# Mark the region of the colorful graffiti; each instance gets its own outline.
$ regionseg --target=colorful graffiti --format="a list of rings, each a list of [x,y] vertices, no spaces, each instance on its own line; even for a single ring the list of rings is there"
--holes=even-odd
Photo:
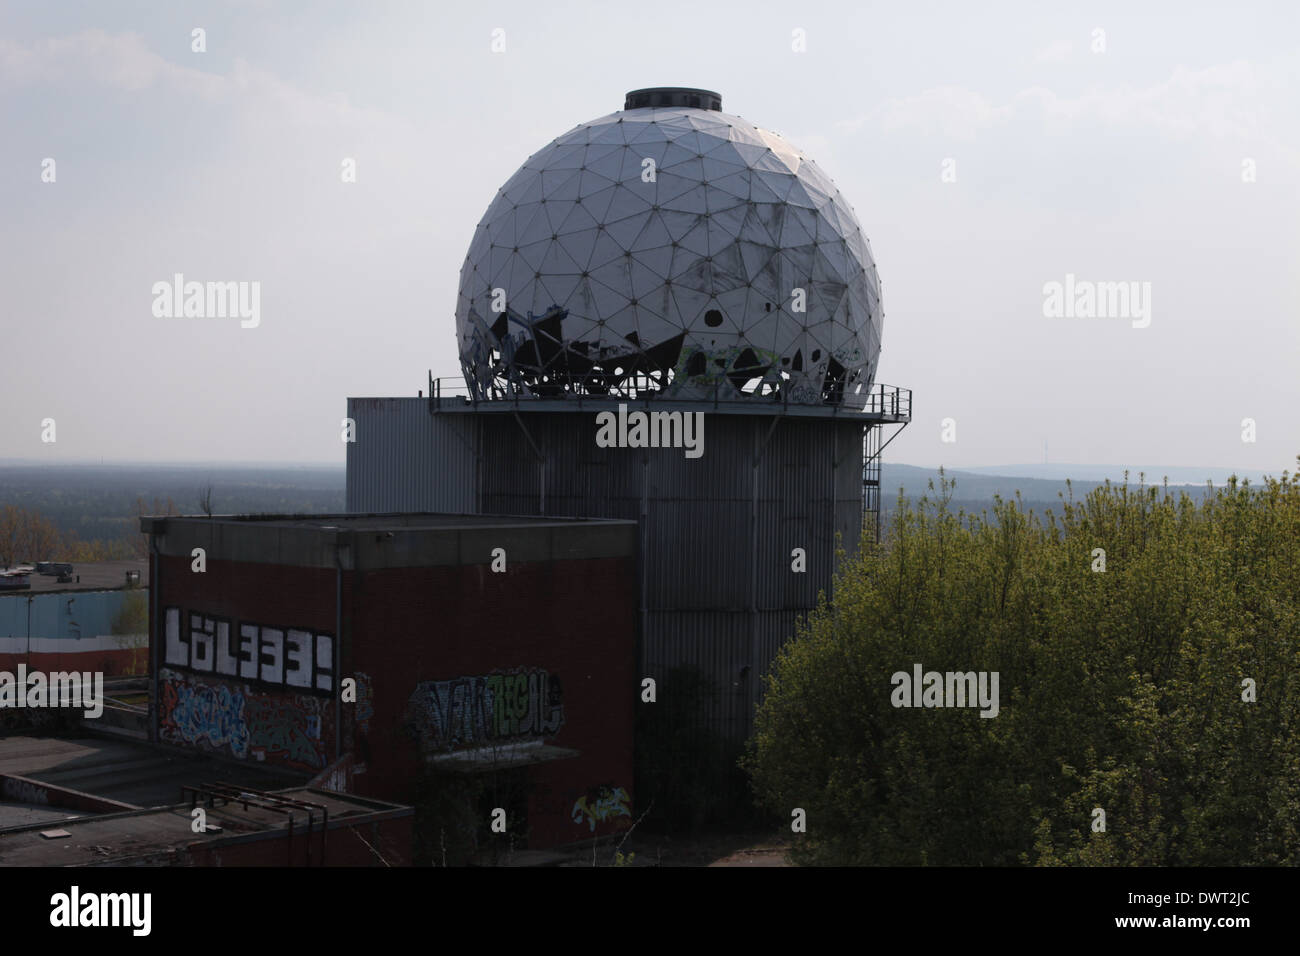
[[[161,699],[159,730],[162,741],[221,752],[238,759],[258,759],[300,769],[320,770],[327,764],[327,744],[333,735],[328,700],[307,694],[264,694],[251,690],[246,685],[234,686],[222,683],[205,683],[165,668],[160,671]]]
[[[50,801],[47,789],[35,781],[6,778],[0,779],[0,796],[7,800],[23,803],[41,805],[48,805]]]
[[[461,746],[478,746],[511,740],[552,736],[564,725],[563,689],[559,678],[541,669],[518,669],[510,672],[418,683],[410,698],[410,718],[414,732],[428,751],[445,751]]]
[[[368,674],[358,671],[356,675],[357,696],[356,703],[356,720],[361,732],[366,735],[369,731],[369,723],[374,715],[373,698],[373,687],[371,679]]]
[[[301,695],[261,695],[253,694],[247,700],[247,718],[249,729],[249,748],[255,757],[280,763],[317,769],[323,768],[327,763],[325,745],[321,738],[320,699]]]
[[[585,821],[589,824],[590,832],[595,832],[597,823],[618,817],[630,817],[630,797],[624,789],[620,787],[603,786],[578,799],[573,806],[572,817],[574,823],[579,824]]]
[[[183,680],[165,680],[162,684],[161,735],[168,742],[196,745],[205,742],[214,749],[228,748],[232,755],[241,758],[247,757],[249,735],[244,716],[244,694],[225,685],[211,685]]]

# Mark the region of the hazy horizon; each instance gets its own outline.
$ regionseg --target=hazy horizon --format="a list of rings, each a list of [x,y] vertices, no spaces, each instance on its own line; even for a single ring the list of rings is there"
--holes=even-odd
[[[716,89],[724,109],[778,132],[811,154],[856,210],[880,268],[885,316],[878,381],[914,389],[913,422],[886,451],[886,460],[970,470],[1013,462],[1213,462],[1190,467],[1281,474],[1300,454],[1300,110],[1300,9],[1289,3],[1090,5],[1086,13],[1015,2],[988,12],[955,4],[870,9],[851,4],[662,4],[649,13],[564,2],[448,9],[414,4],[79,3],[0,8],[0,199],[6,413],[0,417],[0,455],[49,462],[214,463],[342,464],[341,424],[348,396],[415,396],[427,377],[459,374],[453,321],[459,270],[474,229],[498,189],[531,154],[576,125],[620,109],[625,91],[660,84]],[[259,321],[155,317],[153,286],[178,274],[195,281],[259,283]],[[1050,317],[1053,285],[1132,283],[1134,317]],[[42,442],[47,418],[57,422],[57,441]]]
[[[1120,481],[1127,470],[1130,482],[1136,483],[1142,474],[1147,484],[1160,483],[1167,479],[1172,486],[1203,485],[1207,478],[1217,484],[1225,483],[1231,473],[1255,483],[1265,476],[1279,478],[1283,471],[1295,476],[1297,469],[1237,469],[1208,466],[1088,464],[1080,463],[1008,463],[986,466],[920,465],[886,457],[882,464],[883,469],[900,468],[932,472],[942,469],[948,473],[985,477],[1014,478],[1053,481]],[[0,458],[0,468],[42,468],[167,469],[205,471],[264,469],[273,470],[321,470],[345,473],[345,462],[262,461],[108,460],[93,459],[46,462],[35,459]]]

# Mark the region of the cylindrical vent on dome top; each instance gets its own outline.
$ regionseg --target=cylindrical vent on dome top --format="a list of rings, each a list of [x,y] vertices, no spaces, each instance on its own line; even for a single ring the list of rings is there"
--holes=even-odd
[[[626,94],[624,110],[661,107],[691,108],[707,110],[721,111],[721,96],[716,92],[702,89],[667,87],[637,89]]]

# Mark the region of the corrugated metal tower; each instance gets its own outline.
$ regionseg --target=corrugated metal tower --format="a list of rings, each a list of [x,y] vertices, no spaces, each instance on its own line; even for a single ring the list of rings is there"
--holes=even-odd
[[[709,728],[734,741],[749,734],[763,674],[796,623],[831,586],[838,545],[852,553],[864,531],[878,531],[881,433],[910,422],[910,391],[874,383],[883,319],[876,265],[853,211],[814,163],[779,136],[722,111],[719,94],[707,90],[660,88],[629,93],[623,110],[581,125],[534,155],[500,190],[477,229],[461,273],[456,325],[465,382],[430,379],[428,398],[352,398],[347,409],[356,431],[347,453],[347,506],[350,511],[425,511],[632,518],[640,521],[642,675],[661,680],[670,669],[689,666],[708,678],[716,693],[704,709]],[[646,416],[660,447],[641,447],[631,426],[640,412]],[[702,444],[693,450],[685,424],[702,421]],[[598,438],[612,419],[622,446]]]

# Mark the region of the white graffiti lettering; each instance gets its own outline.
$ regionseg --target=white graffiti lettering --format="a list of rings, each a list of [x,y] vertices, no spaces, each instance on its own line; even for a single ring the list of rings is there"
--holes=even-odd
[[[168,607],[164,613],[165,648],[164,661],[166,666],[201,673],[235,677],[274,686],[323,694],[331,693],[334,685],[333,638],[330,634],[294,628],[284,628],[240,622],[234,627],[231,621],[197,612],[184,613],[178,607]]]

